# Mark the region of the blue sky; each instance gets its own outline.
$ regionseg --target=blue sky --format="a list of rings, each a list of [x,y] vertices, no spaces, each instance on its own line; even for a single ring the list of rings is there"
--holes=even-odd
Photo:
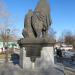
[[[59,36],[61,35],[62,31],[66,32],[64,31],[69,30],[73,32],[74,34],[75,30],[75,0],[49,0],[49,2],[51,10],[52,25],[52,27],[54,30],[55,32],[56,30],[56,35]],[[28,11],[30,9],[34,10],[37,4],[37,2],[40,0],[3,0],[5,3],[7,7],[9,12],[12,14],[12,18],[15,20],[16,20],[14,24],[15,24],[16,28],[20,29],[19,30],[19,32],[21,35],[24,24],[24,19],[25,15]]]

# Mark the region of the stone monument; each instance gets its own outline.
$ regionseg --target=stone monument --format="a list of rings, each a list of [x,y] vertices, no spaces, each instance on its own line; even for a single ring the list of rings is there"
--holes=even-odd
[[[24,57],[23,54],[25,50],[26,52],[26,57],[29,57],[31,61],[31,62],[35,62],[37,60],[35,59],[41,57],[41,52],[44,50],[47,54],[49,51],[49,55],[51,56],[47,57],[51,60],[48,62],[50,62],[54,63],[53,48],[55,41],[56,40],[51,39],[48,34],[48,29],[51,24],[50,9],[49,5],[47,1],[48,0],[40,0],[36,7],[34,11],[30,10],[28,12],[25,17],[24,24],[24,28],[22,34],[24,38],[20,38],[22,39],[18,40],[18,43],[21,49],[21,56],[20,65],[23,67],[24,64],[23,64],[25,60],[24,61]]]

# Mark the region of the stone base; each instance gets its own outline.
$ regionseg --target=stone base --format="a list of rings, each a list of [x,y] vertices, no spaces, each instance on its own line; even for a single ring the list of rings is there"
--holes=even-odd
[[[55,40],[48,38],[23,38],[19,40],[18,39],[18,43],[20,47],[25,47],[29,45],[39,45],[46,46],[51,45],[52,47],[55,43]]]
[[[41,53],[41,57],[40,58],[36,58],[35,65],[35,67],[43,67],[47,65],[47,66],[52,65],[54,65],[54,52],[53,47],[43,47]],[[26,53],[25,49],[22,49],[20,55],[20,66],[23,68],[31,68],[32,66],[32,64],[29,57],[26,57]],[[40,63],[40,64],[39,65],[39,63]]]
[[[26,57],[26,52],[25,48],[21,48],[20,53],[20,67],[23,68],[30,68],[31,66],[31,62],[29,57]]]
[[[30,62],[32,61],[32,62],[35,62],[35,65],[36,63],[38,64],[39,62],[38,61],[41,61],[42,60],[48,62],[52,64],[54,63],[54,55],[53,54],[55,54],[53,53],[54,50],[53,49],[55,42],[55,41],[47,37],[44,37],[44,38],[23,38],[19,40],[18,43],[21,49],[21,52],[20,53],[21,53],[21,60],[20,61],[21,63],[20,63],[21,66],[24,67],[23,65],[25,65],[26,66],[26,64],[28,64],[29,63],[28,67],[30,65],[31,66],[30,64],[31,64]],[[35,62],[35,59],[39,58],[39,60],[38,60],[37,62]],[[26,51],[26,53],[24,54],[24,51]],[[22,48],[25,48],[25,50],[23,49]],[[31,58],[31,61],[30,61],[30,58]],[[43,52],[41,52],[42,50]],[[30,58],[27,57],[30,57]],[[42,54],[41,54],[42,53]],[[32,60],[33,60],[33,61]],[[38,63],[37,62],[38,62]]]

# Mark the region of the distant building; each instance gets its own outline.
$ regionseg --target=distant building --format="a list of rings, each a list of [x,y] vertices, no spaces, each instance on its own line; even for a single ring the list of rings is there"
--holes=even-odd
[[[68,51],[69,50],[73,50],[73,46],[72,45],[68,45],[62,44],[60,48],[62,50]]]
[[[17,50],[19,48],[19,44],[18,46],[17,42],[8,42],[8,46],[9,48],[13,48],[14,46],[14,52],[16,48]],[[5,52],[5,48],[3,46],[3,42],[0,42],[0,53],[3,52]]]
[[[62,42],[63,43],[57,42],[54,47],[55,48],[60,48],[61,50],[65,50],[65,51],[69,50],[73,50],[73,46],[71,45],[67,45]]]

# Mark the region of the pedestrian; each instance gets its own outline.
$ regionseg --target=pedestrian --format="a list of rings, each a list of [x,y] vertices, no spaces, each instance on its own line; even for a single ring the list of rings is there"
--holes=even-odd
[[[61,49],[56,49],[57,60],[60,62],[62,62],[62,53]]]

